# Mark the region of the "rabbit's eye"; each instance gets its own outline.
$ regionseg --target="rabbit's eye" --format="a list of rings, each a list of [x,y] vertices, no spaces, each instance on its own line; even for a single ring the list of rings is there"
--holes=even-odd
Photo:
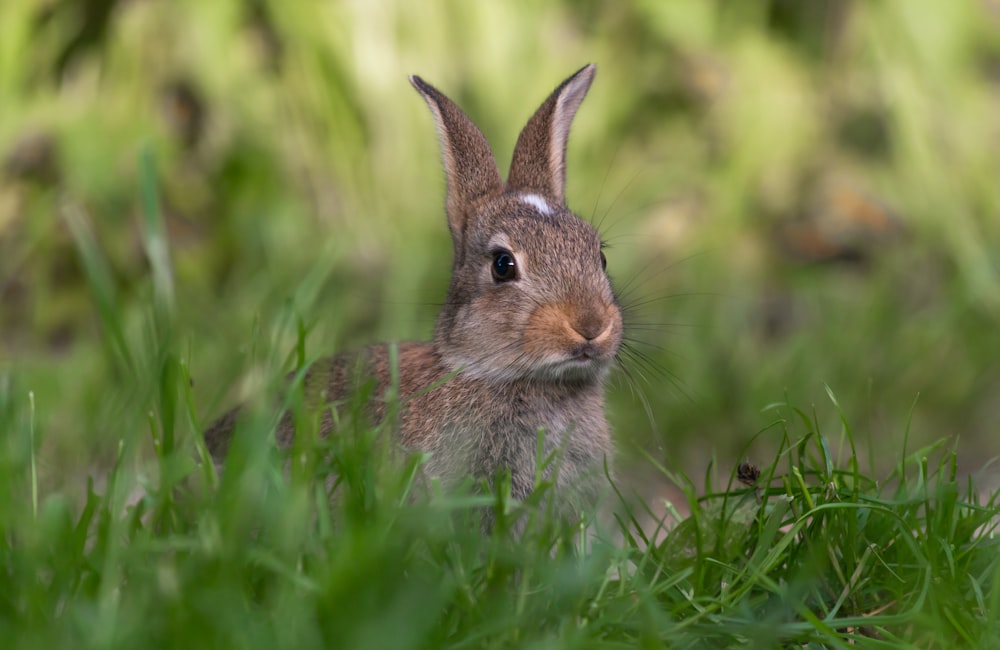
[[[493,253],[491,268],[493,279],[498,282],[504,282],[518,279],[515,258],[509,251],[500,250]]]
[[[607,260],[605,254],[601,250],[600,255],[601,265],[603,270],[606,270],[607,264]]]

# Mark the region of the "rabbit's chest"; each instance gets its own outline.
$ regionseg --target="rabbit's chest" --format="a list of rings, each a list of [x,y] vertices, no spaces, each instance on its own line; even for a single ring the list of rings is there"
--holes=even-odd
[[[555,413],[545,409],[534,409],[526,403],[522,409],[492,413],[469,409],[444,427],[452,434],[443,437],[448,448],[441,450],[439,457],[451,462],[440,468],[457,480],[470,475],[491,481],[498,476],[510,473],[512,497],[523,499],[532,491],[537,477],[554,481],[562,487],[573,486],[583,476],[593,474],[601,467],[608,449],[606,424],[602,413],[577,413],[585,417],[575,417],[571,411]]]

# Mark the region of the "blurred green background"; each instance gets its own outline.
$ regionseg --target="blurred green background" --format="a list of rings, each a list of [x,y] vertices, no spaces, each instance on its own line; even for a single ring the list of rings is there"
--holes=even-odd
[[[574,124],[568,156],[569,205],[599,226],[609,244],[609,267],[628,312],[633,352],[612,381],[612,420],[623,457],[645,450],[669,467],[700,476],[713,454],[728,462],[747,452],[767,462],[768,436],[744,453],[746,443],[775,417],[763,407],[784,399],[814,413],[819,429],[835,437],[842,425],[823,388],[829,384],[876,468],[895,463],[907,429],[912,443],[960,437],[959,460],[972,471],[1000,450],[1000,4],[994,1],[852,0],[467,2],[461,0],[321,2],[262,0],[3,0],[0,17],[0,427],[9,432],[31,425],[41,445],[40,472],[47,485],[62,485],[109,464],[121,438],[147,435],[158,378],[141,352],[151,329],[150,233],[143,230],[143,172],[155,171],[173,277],[173,335],[189,372],[202,424],[292,366],[299,327],[305,327],[309,357],[382,339],[428,338],[448,281],[451,248],[443,215],[443,180],[432,119],[405,76],[416,72],[458,101],[484,131],[505,170],[519,128],[555,85],[586,62],[598,63],[598,77]],[[80,249],[101,251],[108,270],[107,284],[97,287],[85,275]],[[121,339],[139,354],[123,363]],[[7,435],[8,450],[24,447]]]

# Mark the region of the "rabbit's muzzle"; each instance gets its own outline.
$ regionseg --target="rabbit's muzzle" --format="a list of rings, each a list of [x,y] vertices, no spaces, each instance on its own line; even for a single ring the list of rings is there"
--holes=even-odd
[[[620,313],[616,305],[592,305],[560,304],[540,305],[530,316],[526,332],[524,348],[525,352],[538,360],[538,366],[543,374],[562,379],[574,379],[597,378],[606,370],[617,353],[621,343],[622,325]]]

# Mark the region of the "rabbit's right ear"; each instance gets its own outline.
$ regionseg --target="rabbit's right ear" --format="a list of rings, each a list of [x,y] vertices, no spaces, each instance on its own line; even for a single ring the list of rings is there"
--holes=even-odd
[[[447,183],[447,194],[446,207],[449,226],[454,240],[456,254],[462,254],[466,226],[474,204],[483,197],[503,192],[503,183],[493,154],[483,134],[458,106],[435,88],[414,74],[409,79],[414,88],[422,95],[434,115],[440,140]]]

